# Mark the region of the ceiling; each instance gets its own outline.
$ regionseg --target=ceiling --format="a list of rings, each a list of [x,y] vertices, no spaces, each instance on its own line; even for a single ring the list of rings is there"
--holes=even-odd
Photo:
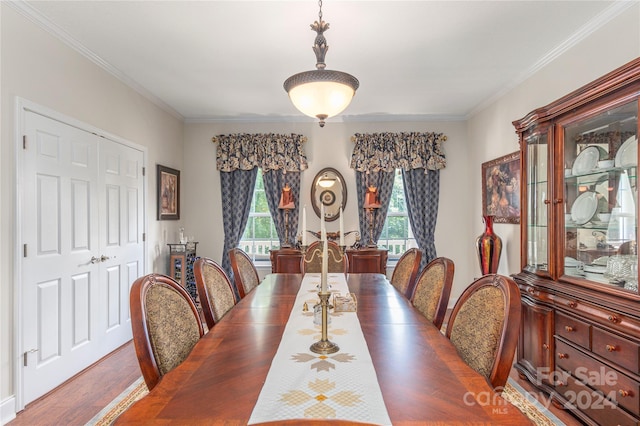
[[[331,25],[325,34],[329,48],[326,58],[327,68],[347,72],[359,79],[360,86],[352,103],[341,116],[327,121],[463,119],[498,97],[634,3],[621,1],[403,1],[325,0],[322,7],[323,19]],[[20,1],[13,6],[171,113],[188,121],[313,121],[293,108],[283,88],[283,81],[293,73],[315,69],[315,56],[311,48],[316,34],[308,26],[318,18],[318,2],[309,0],[271,1]]]

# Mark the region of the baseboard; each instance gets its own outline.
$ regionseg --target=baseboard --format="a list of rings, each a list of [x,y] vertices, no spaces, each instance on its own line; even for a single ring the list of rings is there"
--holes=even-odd
[[[16,418],[15,403],[15,396],[11,396],[0,402],[0,424],[3,425]]]

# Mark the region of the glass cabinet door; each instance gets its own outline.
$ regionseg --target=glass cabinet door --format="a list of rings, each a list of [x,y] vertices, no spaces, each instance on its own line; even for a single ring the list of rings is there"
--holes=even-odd
[[[564,275],[577,277],[634,292],[638,292],[637,221],[637,154],[638,102],[634,101],[608,110],[597,115],[562,126],[564,139],[564,258],[562,262]]]
[[[526,139],[526,173],[527,213],[526,238],[527,243],[526,250],[526,262],[525,269],[532,272],[548,270],[548,255],[549,251],[548,240],[548,225],[549,209],[548,196],[549,192],[548,171],[548,159],[549,155],[548,134],[544,133],[531,136]]]

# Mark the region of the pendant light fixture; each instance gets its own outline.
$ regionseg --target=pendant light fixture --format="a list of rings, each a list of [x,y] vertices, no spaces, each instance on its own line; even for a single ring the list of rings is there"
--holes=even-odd
[[[284,83],[284,87],[295,107],[306,115],[318,118],[320,127],[324,127],[325,119],[337,115],[349,105],[359,86],[359,81],[350,74],[333,70],[326,70],[325,57],[328,47],[323,33],[329,29],[329,24],[322,20],[322,0],[319,0],[319,19],[310,26],[317,34],[313,48],[317,61],[315,70],[298,73],[288,78]]]

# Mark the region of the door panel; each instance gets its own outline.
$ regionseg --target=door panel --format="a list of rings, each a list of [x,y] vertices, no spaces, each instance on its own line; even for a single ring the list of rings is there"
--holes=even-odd
[[[142,174],[143,152],[33,112],[23,111],[27,144],[22,153],[22,177],[18,191],[20,195],[21,238],[26,254],[22,259],[21,272],[21,345],[25,354],[22,372],[23,405],[29,403],[131,339],[131,331],[128,308],[129,285],[143,272],[144,248],[142,238],[144,216],[143,179]]]

